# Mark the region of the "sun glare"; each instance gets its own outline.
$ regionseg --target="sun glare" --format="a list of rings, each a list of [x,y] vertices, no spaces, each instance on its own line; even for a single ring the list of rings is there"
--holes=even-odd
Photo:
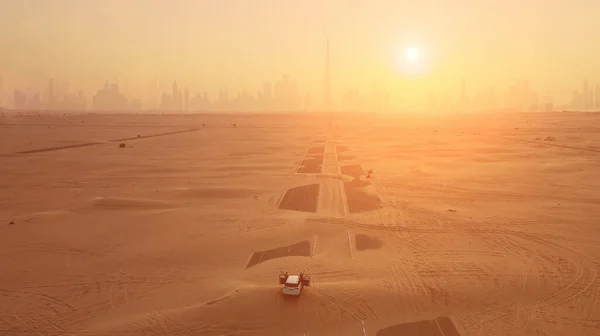
[[[407,47],[405,51],[405,55],[406,61],[413,63],[419,60],[419,49],[416,47]]]
[[[397,66],[402,74],[411,77],[415,76],[419,77],[425,75],[429,71],[430,63],[429,57],[427,57],[421,48],[415,45],[411,45],[403,47],[397,50],[396,58],[396,62]]]

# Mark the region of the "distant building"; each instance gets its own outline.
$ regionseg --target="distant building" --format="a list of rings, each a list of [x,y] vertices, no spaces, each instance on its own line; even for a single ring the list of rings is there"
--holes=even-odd
[[[15,89],[13,92],[13,98],[14,108],[17,110],[25,110],[27,107],[27,97],[25,93],[20,91],[20,90]]]
[[[43,109],[42,108],[42,104],[40,99],[40,95],[38,92],[27,99],[27,104],[26,108],[29,110],[34,110],[34,111]]]
[[[187,112],[189,111],[189,106],[190,100],[188,87],[186,85],[184,92],[184,101],[183,103],[184,111]]]
[[[107,82],[105,82],[104,88],[97,91],[92,100],[92,105],[94,109],[108,111],[124,111],[128,110],[128,99],[120,92],[117,84],[113,84],[109,86]]]
[[[51,109],[49,110],[56,108],[56,99],[54,89],[54,81],[53,79],[49,79],[48,86],[48,100],[47,109]]]

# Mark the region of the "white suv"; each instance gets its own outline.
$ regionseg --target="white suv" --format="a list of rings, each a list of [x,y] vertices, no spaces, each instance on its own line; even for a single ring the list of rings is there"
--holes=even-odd
[[[298,275],[288,275],[287,272],[280,274],[279,280],[280,278],[280,284],[284,284],[283,294],[288,295],[299,296],[301,293],[304,286],[309,287],[310,285],[310,277],[305,275],[302,272]]]

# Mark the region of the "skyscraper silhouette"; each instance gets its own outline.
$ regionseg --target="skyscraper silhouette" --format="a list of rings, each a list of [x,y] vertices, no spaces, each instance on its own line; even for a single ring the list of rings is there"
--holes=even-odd
[[[187,86],[186,85],[184,92],[184,96],[183,107],[185,112],[188,112],[189,110],[189,90]]]
[[[330,70],[330,57],[329,38],[327,38],[326,47],[325,71],[324,86],[324,107],[326,111],[330,111],[332,107],[331,97],[331,93]]]
[[[585,110],[589,110],[592,106],[591,99],[592,101],[592,91],[589,86],[587,77],[584,82],[583,87],[582,108]]]
[[[178,95],[178,86],[176,81],[174,81],[172,85],[172,91],[171,104],[170,109],[174,110],[172,112],[177,109],[177,107],[178,99],[177,101]]]
[[[54,109],[56,104],[54,89],[54,83],[53,79],[49,79],[48,92],[48,105],[49,109]]]

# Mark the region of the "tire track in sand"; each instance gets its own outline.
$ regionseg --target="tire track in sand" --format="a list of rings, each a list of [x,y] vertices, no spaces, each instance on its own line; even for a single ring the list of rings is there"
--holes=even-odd
[[[407,215],[398,205],[399,200],[395,197],[386,197],[390,195],[379,180],[372,178],[368,181],[375,189],[377,194],[385,208],[374,206],[374,210],[365,212],[359,215],[364,224],[348,223],[350,227],[362,227],[369,229],[387,231],[387,236],[392,239],[396,251],[401,254],[403,258],[398,258],[389,264],[387,268],[389,276],[385,283],[385,288],[400,300],[400,293],[407,295],[410,299],[406,306],[414,311],[418,311],[417,304],[421,297],[431,296],[431,302],[433,306],[442,311],[449,309],[436,301],[432,292],[440,292],[439,288],[434,288],[426,284],[419,273],[418,265],[424,262],[428,263],[435,260],[446,264],[452,263],[448,258],[444,258],[441,254],[431,254],[428,260],[417,260],[412,250],[414,250],[413,243],[418,239],[423,238],[423,234],[416,235],[406,221]],[[424,235],[428,238],[426,244],[430,249],[432,245],[439,245],[442,241],[433,241],[440,231]],[[437,220],[435,228],[441,226]],[[454,268],[448,265],[449,270]]]

